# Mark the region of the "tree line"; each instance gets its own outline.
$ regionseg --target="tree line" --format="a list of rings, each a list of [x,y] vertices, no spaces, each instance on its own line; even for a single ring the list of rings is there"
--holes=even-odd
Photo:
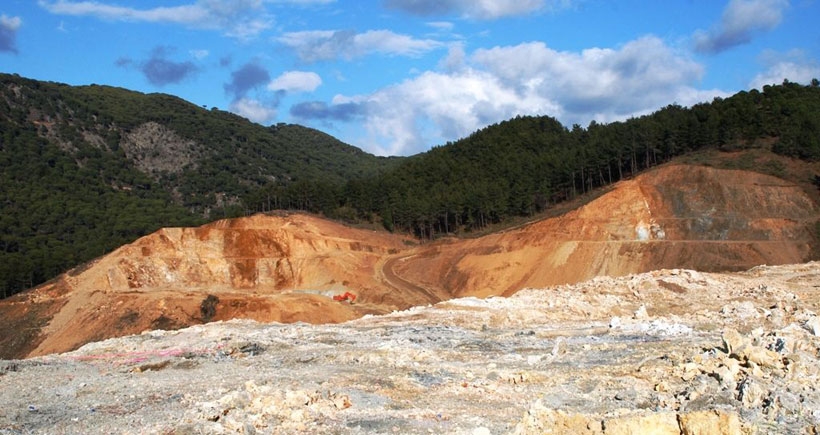
[[[806,86],[786,81],[780,85],[773,85],[686,108],[674,103],[649,115],[609,124],[591,123],[585,128],[578,125],[567,128],[553,118],[544,116],[521,116],[484,128],[461,140],[436,147],[427,152],[403,160],[398,167],[369,177],[352,179],[340,185],[308,180],[293,184],[271,183],[246,195],[243,199],[248,213],[281,208],[309,211],[340,219],[380,221],[387,230],[413,233],[416,237],[428,239],[443,234],[474,231],[516,216],[530,216],[556,204],[613,183],[681,155],[704,149],[737,150],[769,144],[775,153],[807,160],[820,160],[820,88],[816,79]]]

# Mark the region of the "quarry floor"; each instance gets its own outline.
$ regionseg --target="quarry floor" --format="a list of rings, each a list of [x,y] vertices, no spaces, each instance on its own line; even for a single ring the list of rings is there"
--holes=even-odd
[[[597,278],[579,284],[524,290],[508,298],[464,298],[336,324],[263,324],[248,320],[233,320],[169,331],[160,330],[88,344],[73,352],[0,362],[0,434],[49,433],[145,433],[168,434],[225,433],[419,433],[489,434],[518,433],[812,433],[820,428],[820,323],[820,263],[755,268],[744,273],[714,274],[675,269],[613,278]]]

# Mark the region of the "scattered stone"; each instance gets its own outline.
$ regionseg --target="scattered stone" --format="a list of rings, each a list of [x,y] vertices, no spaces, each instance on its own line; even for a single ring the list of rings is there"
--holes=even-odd
[[[756,408],[762,405],[763,400],[767,397],[767,391],[762,387],[760,382],[755,380],[751,377],[746,376],[738,387],[738,395],[737,399],[746,407],[751,408]]]
[[[646,320],[650,317],[649,316],[647,312],[646,306],[642,304],[635,312],[633,316],[634,319],[639,320]]]
[[[737,356],[742,361],[752,363],[756,366],[771,369],[783,369],[783,361],[781,356],[776,352],[757,346],[746,346],[738,352],[732,354],[733,356]]]
[[[722,337],[724,349],[725,352],[730,355],[740,355],[743,350],[750,345],[750,340],[741,335],[737,330],[730,328],[724,331]]]
[[[630,416],[604,420],[603,425],[604,434],[609,435],[625,435],[642,434],[665,435],[680,435],[680,428],[676,414],[671,412],[659,412],[641,416]]]
[[[602,434],[603,432],[600,421],[596,421],[588,417],[581,414],[572,414],[559,410],[552,409],[545,407],[542,401],[538,399],[529,409],[522,420],[517,424],[513,433],[517,435],[540,434],[574,434],[583,435]]]
[[[808,320],[805,324],[806,329],[811,332],[815,336],[820,336],[820,316],[815,316]]]
[[[811,433],[820,420],[820,343],[811,326],[820,302],[810,291],[820,282],[820,264],[758,269],[753,273],[726,275],[704,274],[694,283],[686,271],[661,271],[621,278],[601,278],[585,283],[543,290],[524,290],[509,298],[459,300],[335,325],[263,324],[247,321],[220,322],[174,331],[157,331],[90,344],[72,353],[0,363],[0,432],[21,433],[299,433],[504,434],[578,433],[583,434],[642,433]],[[742,320],[739,313],[764,312],[778,307],[785,327],[776,327],[761,316]],[[630,312],[641,302],[652,309],[652,321],[639,319]],[[796,288],[796,283],[807,289],[803,299],[790,298],[781,288]],[[678,284],[683,291],[674,293],[657,285],[657,280]],[[687,327],[684,334],[669,333],[669,324]]]
[[[738,416],[734,413],[730,413],[713,409],[712,411],[703,411],[681,414],[677,417],[680,425],[680,434],[685,435],[740,435],[742,428]]]

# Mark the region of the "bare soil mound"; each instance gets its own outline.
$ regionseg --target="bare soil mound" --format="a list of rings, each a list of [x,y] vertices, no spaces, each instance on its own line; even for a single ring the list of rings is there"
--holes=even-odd
[[[535,288],[578,282],[602,275],[617,276],[665,268],[683,268],[705,271],[743,270],[756,265],[800,263],[811,259],[818,205],[796,185],[771,176],[688,165],[670,165],[615,185],[609,193],[570,213],[515,229],[471,240],[449,240],[417,246],[401,236],[352,228],[307,215],[261,215],[217,222],[197,228],[171,228],[158,231],[40,287],[0,302],[0,358],[17,358],[71,350],[89,342],[154,329],[176,329],[205,322],[237,318],[281,322],[334,323],[464,296],[510,295],[525,287]],[[347,292],[357,296],[353,304],[332,299]]]
[[[387,312],[416,304],[418,300],[391,292],[373,272],[383,258],[405,248],[404,238],[388,234],[354,229],[328,221],[304,215],[259,216],[220,221],[197,228],[169,228],[158,231],[40,287],[0,302],[3,320],[0,357],[38,355],[69,350],[91,341],[154,329],[175,329],[209,321],[244,318],[260,321],[330,323],[345,321],[370,313]],[[355,304],[334,301],[332,297],[348,292],[357,296]]]

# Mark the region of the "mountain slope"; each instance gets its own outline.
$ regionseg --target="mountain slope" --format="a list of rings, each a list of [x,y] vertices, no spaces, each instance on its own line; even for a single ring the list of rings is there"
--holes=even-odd
[[[504,223],[513,218],[531,216],[559,204],[677,158],[706,150],[735,151],[754,149],[765,150],[807,161],[820,161],[820,85],[805,86],[786,82],[781,85],[769,86],[686,108],[672,104],[649,115],[604,125],[593,121],[586,128],[576,125],[568,129],[549,116],[521,116],[489,126],[453,143],[449,143],[403,161],[396,169],[364,182],[357,181],[356,194],[345,197],[356,210],[383,216],[387,228],[410,232],[424,238],[483,230],[491,224]],[[775,168],[761,166],[750,169],[771,174]]]
[[[161,227],[195,225],[211,219],[284,209],[308,211],[347,221],[384,225],[389,230],[412,234],[421,239],[486,230],[490,226],[533,215],[679,157],[706,150],[767,150],[808,161],[820,160],[820,87],[784,83],[685,108],[673,104],[645,117],[604,125],[575,126],[569,130],[550,117],[520,117],[482,129],[466,138],[409,158],[377,158],[309,128],[287,125],[263,127],[217,109],[207,110],[166,94],[147,95],[105,86],[74,87],[0,74],[0,207],[0,298],[22,290]],[[790,178],[794,175],[776,165],[747,168]],[[807,184],[812,174],[794,183]]]
[[[413,260],[401,263],[398,273],[402,276],[412,277],[421,285],[457,296],[509,295],[525,287],[539,287],[583,281],[596,276],[617,276],[666,268],[686,268],[703,271],[743,270],[755,265],[797,263],[811,260],[816,242],[815,225],[820,217],[817,204],[798,185],[770,176],[745,171],[725,170],[689,165],[668,165],[647,172],[633,179],[617,183],[612,190],[578,209],[552,219],[547,219],[519,228],[470,240],[454,241],[419,248]]]
[[[0,248],[0,298],[41,282],[161,227],[198,224],[210,219],[243,214],[241,197],[262,185],[288,186],[308,181],[327,186],[342,185],[347,179],[369,175],[392,165],[395,159],[377,158],[315,130],[295,125],[261,126],[221,110],[207,110],[169,95],[140,93],[104,86],[71,86],[25,79],[14,75],[0,74]]]
[[[393,234],[355,229],[307,215],[261,215],[217,222],[197,228],[160,230],[42,286],[0,301],[0,358],[19,357],[71,350],[86,342],[153,329],[174,329],[211,320],[249,318],[264,321],[338,322],[371,313],[383,313],[462,296],[510,295],[523,288],[577,282],[601,275],[624,275],[665,268],[687,268],[714,271],[747,269],[760,264],[800,263],[811,259],[816,240],[815,229],[819,216],[817,203],[796,184],[757,173],[687,165],[664,165],[616,185],[608,192],[575,211],[510,230],[473,239],[442,241],[417,245]],[[354,305],[330,299],[348,292],[358,296]]]

